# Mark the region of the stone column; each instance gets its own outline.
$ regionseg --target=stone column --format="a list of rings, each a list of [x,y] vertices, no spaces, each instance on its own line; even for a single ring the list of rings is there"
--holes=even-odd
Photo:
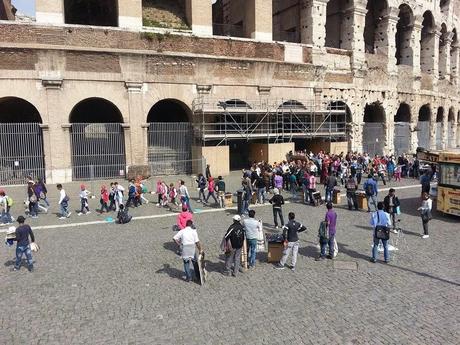
[[[352,65],[360,69],[365,60],[365,50],[364,37],[365,19],[367,11],[366,9],[366,5],[363,1],[355,0],[355,6],[345,10],[344,17],[345,23],[345,27],[349,28],[349,31],[344,32],[342,35],[343,49],[351,50],[353,51],[352,60]],[[350,17],[350,20],[346,19]]]
[[[145,144],[147,139],[147,133],[143,126],[146,121],[143,109],[143,96],[142,92],[143,86],[143,82],[125,82],[125,86],[128,94],[129,118],[129,138],[131,142],[130,145],[130,155],[131,157],[129,165],[147,165],[147,145]],[[128,156],[128,146],[126,146],[126,151]],[[129,139],[125,137],[125,142]],[[125,136],[127,132],[125,129]]]
[[[450,130],[452,131],[452,139],[453,147],[455,148],[457,144],[458,138],[458,128],[457,115],[456,117],[455,115],[454,120],[451,125],[452,126]]]
[[[421,38],[422,26],[422,22],[420,18],[416,18],[414,23],[412,32],[410,45],[412,49],[413,61],[413,72],[414,76],[419,76],[421,73]]]
[[[444,111],[444,115],[442,121],[441,143],[441,145],[442,149],[446,149],[448,146],[448,137],[449,125],[448,118],[449,112],[449,108],[445,102],[443,105]]]
[[[272,34],[273,30],[272,21],[272,0],[245,0],[245,27],[246,37],[252,38],[257,40],[266,41],[272,41]]]
[[[451,47],[451,81],[453,85],[458,85],[459,73],[460,66],[459,62],[460,54],[460,47],[457,43]]]
[[[189,26],[191,26],[193,34],[198,35],[213,36],[212,10],[212,6],[211,1],[205,0],[186,0],[186,15]]]
[[[431,116],[430,121],[430,132],[429,145],[431,150],[435,150],[436,148],[436,127],[437,127],[436,123],[437,111],[433,111],[434,107],[430,104],[430,112]]]
[[[317,48],[325,48],[326,28],[327,4],[329,0],[301,0],[300,27],[301,43],[306,44],[313,44]]]
[[[143,25],[142,12],[142,0],[118,0],[118,25],[120,28],[137,29],[141,29]]]
[[[386,38],[387,42],[381,42],[381,48],[380,50],[384,52],[387,57],[387,68],[388,72],[393,73],[397,73],[396,60],[396,40],[395,38],[397,30],[397,24],[399,20],[399,8],[390,7],[387,13],[384,17],[382,21],[382,28],[386,33]]]
[[[432,72],[434,77],[437,78],[439,77],[439,66],[440,60],[439,51],[439,47],[441,34],[440,29],[436,28],[434,34],[434,41],[433,64],[433,68]]]
[[[64,24],[64,0],[35,0],[36,12],[36,23],[55,24]]]
[[[439,47],[439,78],[442,79],[450,80],[450,75],[451,71],[450,64],[450,51],[452,40],[449,33],[442,43],[443,45]]]

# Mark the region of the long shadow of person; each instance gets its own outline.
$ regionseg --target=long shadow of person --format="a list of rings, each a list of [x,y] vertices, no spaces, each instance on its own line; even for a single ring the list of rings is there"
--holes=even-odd
[[[179,246],[174,242],[166,242],[164,243],[163,244],[163,248],[167,250],[171,251],[177,254],[179,254]]]
[[[303,247],[300,247],[299,250],[299,254],[307,257],[316,258],[319,254],[318,248],[315,246],[311,244],[308,245]]]
[[[163,264],[163,268],[160,269],[155,272],[155,273],[160,274],[164,274],[164,273],[168,274],[171,278],[175,278],[183,280],[182,279],[183,275],[184,277],[184,272],[181,270],[179,270],[170,266],[169,264]]]

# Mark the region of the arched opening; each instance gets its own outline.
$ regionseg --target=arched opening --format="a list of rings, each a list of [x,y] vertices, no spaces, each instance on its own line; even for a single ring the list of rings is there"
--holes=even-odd
[[[452,148],[456,147],[456,143],[454,142],[455,126],[455,111],[453,107],[452,106],[449,110],[448,117],[448,139],[447,144],[448,142],[448,148]]]
[[[421,34],[421,51],[420,55],[421,63],[421,71],[427,73],[432,73],[434,68],[434,62],[435,40],[435,24],[433,15],[430,11],[426,11],[423,15],[422,29]]]
[[[364,152],[367,152],[372,155],[379,154],[379,155],[383,154],[384,145],[386,136],[384,126],[386,117],[384,108],[380,102],[375,102],[371,104],[366,104],[364,112],[363,140],[363,148]]]
[[[301,6],[303,5],[300,0],[290,1],[282,1],[272,0],[273,28],[273,41],[283,41],[296,43],[300,43],[301,37],[300,28],[302,27],[306,28],[311,26],[312,20],[311,16],[302,16]],[[307,43],[306,39],[303,43]]]
[[[430,147],[430,129],[431,113],[431,109],[429,104],[425,104],[420,108],[418,118],[417,128],[418,146],[427,149]]]
[[[0,185],[19,184],[23,184],[28,176],[35,178],[45,178],[45,172],[43,142],[43,136],[40,124],[42,120],[39,112],[34,105],[23,99],[15,97],[0,98]]]
[[[410,148],[410,139],[411,135],[410,128],[411,113],[410,106],[406,103],[401,103],[394,118],[395,130],[394,140],[394,144],[395,154],[398,155],[409,152]]]
[[[192,172],[192,160],[193,128],[190,122],[192,116],[190,108],[184,103],[175,99],[164,99],[153,105],[148,114],[147,121],[149,125],[148,132],[148,160],[152,175],[177,174],[187,174]]]
[[[459,60],[458,62],[459,57],[458,52],[458,37],[456,28],[455,27],[452,31],[452,41],[450,49],[450,56],[451,70],[451,74],[452,78],[456,78],[458,70],[458,66]]]
[[[443,129],[444,113],[444,109],[443,107],[439,107],[437,111],[436,122],[436,149],[442,149],[442,133]]]
[[[350,34],[351,26],[351,14],[346,14],[346,9],[352,6],[353,4],[351,0],[330,0],[327,4],[326,31],[326,38],[325,43],[326,47],[342,49],[349,49],[350,47],[349,41],[351,40]]]
[[[450,0],[440,0],[439,4],[441,12],[444,14],[447,14],[449,9],[450,4]]]
[[[118,26],[118,0],[64,0],[64,8],[65,24],[75,24],[99,26]]]
[[[213,35],[220,36],[242,37],[246,37],[245,28],[246,21],[245,2],[222,0],[212,0],[212,13]]]
[[[122,127],[123,117],[118,108],[111,102],[102,98],[88,98],[75,105],[70,114],[72,159],[73,179],[78,180],[99,179],[112,178],[125,175],[126,171],[126,162],[124,132]]]
[[[343,101],[333,101],[328,104],[327,109],[334,111],[330,113],[331,123],[331,128],[338,133],[342,133],[346,134],[342,137],[337,138],[337,141],[347,141],[351,147],[350,137],[352,120],[352,114],[350,109],[347,104]]]
[[[387,0],[368,0],[366,9],[367,11],[365,21],[364,37],[365,47],[365,53],[378,54],[380,49],[382,48],[382,45],[385,40],[386,30],[384,30],[384,23],[383,19],[386,12],[388,8]]]
[[[411,39],[413,27],[413,13],[411,8],[407,4],[402,4],[399,8],[399,19],[397,24],[396,41],[396,55],[397,65],[413,65],[413,51],[411,45]]]
[[[439,39],[439,78],[441,79],[445,78],[445,77],[447,73],[447,45],[448,43],[447,38],[448,36],[447,27],[445,23],[444,22],[441,26],[441,35]]]
[[[289,100],[287,101],[282,103],[279,108],[288,109],[306,109],[306,108],[303,103],[300,102],[295,100]]]

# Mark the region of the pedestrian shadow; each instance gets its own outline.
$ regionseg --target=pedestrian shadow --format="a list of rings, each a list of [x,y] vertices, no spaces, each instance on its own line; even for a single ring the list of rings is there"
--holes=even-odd
[[[208,260],[205,260],[205,265],[207,273],[208,272],[213,272],[223,274],[224,270],[224,266],[225,267],[223,262],[212,262]]]
[[[301,247],[300,246],[298,253],[303,256],[312,258],[316,258],[319,254],[318,248],[316,246],[312,245],[307,245],[309,246]]]
[[[4,264],[4,266],[9,267],[14,265],[15,264],[15,260],[7,260]]]
[[[182,276],[184,276],[184,272],[183,271],[172,267],[168,264],[163,264],[163,268],[160,269],[154,272],[157,274],[165,274],[169,275],[169,277],[178,279],[182,280]]]
[[[179,250],[179,246],[174,242],[167,242],[163,243],[163,248],[172,252],[176,254],[177,254],[178,250]]]
[[[338,247],[338,252],[341,253],[342,253],[352,258],[366,260],[366,261],[370,258],[370,254],[368,255],[366,255],[350,249],[348,249],[348,245],[340,243],[337,243]]]
[[[456,281],[452,281],[442,278],[436,277],[427,273],[422,272],[418,272],[405,267],[397,266],[391,263],[387,264],[390,268],[391,267],[398,269],[424,277],[442,282],[453,285],[459,287],[460,287],[460,283],[454,282]]]

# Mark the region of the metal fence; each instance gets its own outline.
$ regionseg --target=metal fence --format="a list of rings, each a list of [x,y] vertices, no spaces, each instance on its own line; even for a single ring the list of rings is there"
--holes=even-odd
[[[205,157],[201,157],[203,158],[178,161],[160,162],[162,161],[153,162],[149,162],[150,172],[152,176],[171,176],[196,174],[201,173],[205,174],[206,162]]]
[[[72,166],[73,180],[104,179],[124,176],[126,172],[126,163],[124,133],[122,126],[118,123],[76,123],[71,126]]]
[[[244,38],[245,34],[243,26],[239,25],[225,24],[217,23],[213,23],[213,35],[218,36],[222,36],[237,37]]]
[[[442,149],[442,130],[443,130],[442,126],[442,122],[437,122],[436,125],[436,149],[438,150]]]
[[[382,123],[365,123],[363,130],[363,151],[373,155],[377,154],[382,155],[383,151],[385,136],[384,128]]]
[[[394,146],[394,150],[396,155],[399,155],[403,153],[408,153],[410,149],[410,124],[407,122],[397,122],[395,123]]]
[[[424,148],[429,149],[430,145],[430,122],[428,121],[419,121],[417,125],[418,133],[417,131],[418,142],[418,146]]]
[[[169,123],[163,122],[149,123],[148,136],[148,160],[151,170],[152,175],[177,174],[187,174],[192,172],[193,168],[192,159],[193,131],[193,127],[190,123],[184,122],[173,122]]]
[[[0,123],[0,185],[24,184],[28,176],[35,178],[45,178],[45,169],[42,130],[39,123]]]

